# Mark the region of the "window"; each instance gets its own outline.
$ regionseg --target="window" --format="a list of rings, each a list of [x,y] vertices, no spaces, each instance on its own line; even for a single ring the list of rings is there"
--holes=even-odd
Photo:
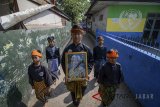
[[[153,20],[148,19],[148,21],[146,23],[146,27],[147,29],[151,29],[153,22]]]
[[[144,31],[143,34],[143,38],[145,39],[149,39],[149,37],[150,31]]]
[[[159,27],[160,23],[160,14],[158,13],[149,13],[146,19],[146,22],[143,33],[143,39],[147,39],[147,41],[151,40],[153,43],[154,44],[158,37],[158,35],[160,32],[160,25]]]
[[[155,23],[154,29],[159,29],[160,31],[160,16],[158,21],[157,19]]]

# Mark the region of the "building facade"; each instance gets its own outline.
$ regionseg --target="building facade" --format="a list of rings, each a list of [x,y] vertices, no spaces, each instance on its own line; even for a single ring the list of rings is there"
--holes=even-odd
[[[124,77],[125,82],[137,100],[145,107],[158,107],[160,103],[160,92],[158,91],[160,87],[159,83],[160,79],[158,75],[160,75],[159,68],[160,70],[160,2],[157,0],[152,0],[152,2],[148,2],[147,0],[135,0],[134,2],[130,0],[122,0],[124,1],[116,0],[94,0],[91,5],[86,14],[87,18],[87,26],[88,30],[93,32],[96,36],[96,37],[100,35],[104,36],[104,45],[109,49],[113,48],[118,50],[119,54],[118,62],[120,62],[122,66]]]
[[[96,30],[101,30],[109,33],[114,35],[131,37],[132,38],[136,38],[143,37],[144,40],[148,41],[158,42],[156,43],[160,42],[160,26],[159,28],[160,20],[160,3],[156,2],[131,2],[127,1],[123,2],[119,1],[113,1],[95,0],[92,5],[89,9],[86,15],[89,16],[88,23],[88,28],[89,28],[94,32],[96,32]]]

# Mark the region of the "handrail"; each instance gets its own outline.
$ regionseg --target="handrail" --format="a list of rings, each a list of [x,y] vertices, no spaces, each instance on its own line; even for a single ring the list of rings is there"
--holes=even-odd
[[[138,44],[142,46],[150,48],[157,51],[160,51],[160,49],[155,48],[147,45],[145,45],[141,43],[140,43],[130,40],[117,36],[109,34],[106,34],[111,36],[114,37],[119,38],[130,42]]]
[[[143,44],[130,40],[124,38],[114,35],[110,34],[105,32],[105,34],[100,32],[97,33],[101,33],[99,34],[104,35],[109,36],[118,40],[131,46],[137,47],[136,48],[148,53],[148,56],[150,53],[152,57],[156,58],[157,57],[160,61],[159,57],[160,59],[160,49],[157,49]],[[129,42],[131,43],[126,43]]]

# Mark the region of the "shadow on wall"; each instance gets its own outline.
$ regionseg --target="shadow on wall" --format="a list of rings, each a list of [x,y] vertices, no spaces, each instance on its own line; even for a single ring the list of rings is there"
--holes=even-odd
[[[11,86],[8,92],[7,97],[7,103],[8,107],[27,107],[22,101],[22,95],[18,88],[17,88],[16,84],[12,86]]]
[[[68,24],[67,27],[54,29],[38,30],[12,30],[5,32],[0,32],[1,39],[0,40],[0,90],[0,107],[18,107],[16,104],[20,103],[21,99],[26,105],[30,97],[30,94],[31,88],[28,82],[28,80],[27,69],[31,62],[31,58],[30,55],[32,50],[35,49],[40,49],[43,54],[42,62],[46,65],[45,54],[45,48],[48,44],[47,43],[47,37],[51,35],[56,37],[55,38],[57,43],[57,46],[61,49],[66,43],[70,38],[70,34],[69,31],[70,27]],[[18,89],[17,90],[15,86],[10,89],[10,85],[14,83],[18,84],[17,85]],[[9,94],[8,95],[8,90],[10,90]],[[14,94],[16,95],[14,97],[13,93]],[[17,91],[20,90],[20,92]]]

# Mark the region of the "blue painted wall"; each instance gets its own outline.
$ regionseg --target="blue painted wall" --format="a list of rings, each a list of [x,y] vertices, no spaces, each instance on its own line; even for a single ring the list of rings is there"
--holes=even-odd
[[[122,37],[124,36],[129,37],[134,37],[134,38],[138,37],[142,37],[143,33],[144,32],[106,32],[108,33]]]
[[[113,48],[118,50],[120,58],[119,56],[118,62],[120,62],[121,63],[124,75],[125,81],[128,86],[134,95],[137,96],[137,97],[141,104],[145,107],[159,107],[160,103],[160,61],[144,54],[126,46],[112,40],[108,38],[104,37],[105,39],[105,46],[109,47],[108,48],[108,49]],[[106,35],[106,32],[102,32],[97,30],[96,35],[97,36],[101,34],[102,36]],[[142,96],[145,94],[145,97]],[[145,98],[147,97],[148,95],[148,98]],[[143,98],[140,98],[141,97]]]

